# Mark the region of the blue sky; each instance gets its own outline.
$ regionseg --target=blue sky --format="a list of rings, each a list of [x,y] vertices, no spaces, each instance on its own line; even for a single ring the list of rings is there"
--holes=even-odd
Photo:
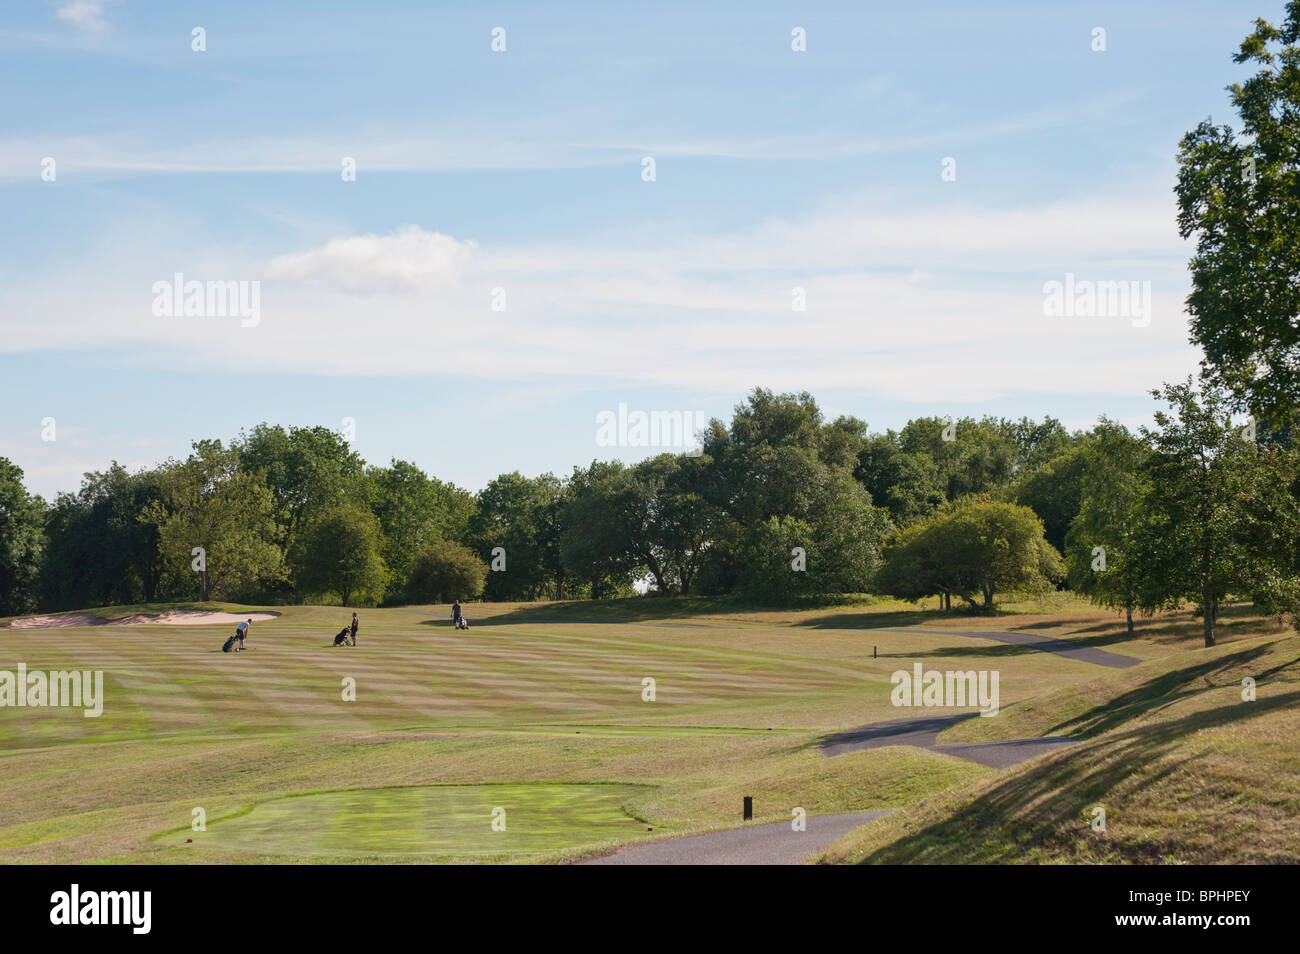
[[[1149,388],[1194,371],[1198,355],[1186,341],[1187,246],[1176,235],[1172,194],[1178,138],[1203,118],[1234,122],[1223,87],[1245,74],[1230,58],[1256,16],[1281,21],[1282,2],[1004,3],[989,11],[949,2],[652,4],[204,3],[50,0],[0,10],[0,447],[42,495],[77,488],[82,471],[185,455],[193,438],[230,437],[257,423],[355,425],[355,447],[372,463],[399,456],[472,490],[504,470],[565,472],[596,457],[640,458],[653,449],[597,445],[596,416],[603,410],[690,411],[725,417],[752,386],[813,391],[828,414],[853,413],[880,431],[922,414],[1055,416],[1082,427],[1103,413],[1137,424],[1150,416]],[[1044,315],[1044,284],[1069,274],[1082,280],[1151,283],[1149,323],[1115,315],[1063,318]],[[154,284],[180,273],[189,281],[261,283],[258,318],[154,315]],[[794,28],[806,31],[806,51],[791,50]],[[356,160],[355,182],[340,175],[345,156]],[[56,420],[55,441],[42,440],[43,419]],[[495,27],[505,29],[505,51],[491,50]],[[192,50],[194,28],[205,30],[206,50]],[[1105,52],[1092,50],[1096,27],[1105,29]]]

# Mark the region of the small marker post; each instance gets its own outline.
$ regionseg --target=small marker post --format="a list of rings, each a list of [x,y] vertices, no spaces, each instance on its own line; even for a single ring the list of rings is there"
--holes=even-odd
[[[753,801],[752,796],[743,796],[743,819],[747,821],[753,819]]]

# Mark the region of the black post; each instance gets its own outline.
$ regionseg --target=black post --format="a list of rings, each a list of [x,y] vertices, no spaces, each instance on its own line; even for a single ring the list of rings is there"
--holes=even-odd
[[[877,658],[877,647],[873,645],[873,659]]]
[[[747,821],[753,819],[753,801],[752,796],[744,796],[743,801],[743,819]]]

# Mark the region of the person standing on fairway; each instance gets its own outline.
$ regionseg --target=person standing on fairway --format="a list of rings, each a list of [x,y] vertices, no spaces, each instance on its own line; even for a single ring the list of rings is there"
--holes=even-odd
[[[239,649],[242,650],[245,648],[245,640],[251,628],[252,619],[250,618],[238,624],[236,635],[239,642]]]
[[[461,607],[459,601],[455,600],[452,606],[452,616],[454,628],[459,628],[461,616]]]
[[[355,611],[352,615],[352,619],[350,631],[353,646],[356,645],[357,634],[359,626],[358,617]]]

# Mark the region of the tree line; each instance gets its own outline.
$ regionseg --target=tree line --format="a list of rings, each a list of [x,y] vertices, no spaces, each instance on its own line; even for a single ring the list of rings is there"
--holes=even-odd
[[[865,592],[991,609],[998,594],[1038,592],[1064,585],[1130,615],[1192,601],[1204,611],[1207,641],[1223,600],[1246,597],[1276,613],[1295,612],[1300,593],[1300,461],[1287,430],[1251,433],[1255,424],[1234,422],[1224,394],[1189,382],[1162,388],[1155,426],[1134,433],[1105,417],[1087,431],[1068,432],[1058,420],[918,417],[899,430],[874,433],[853,416],[827,420],[812,395],[753,390],[728,422],[710,421],[697,454],[663,454],[638,462],[596,461],[565,476],[501,474],[475,495],[427,474],[409,461],[370,466],[330,428],[260,425],[231,441],[197,440],[187,458],[131,473],[116,463],[48,503],[24,490],[20,469],[0,458],[0,615],[114,604],[211,599],[250,602],[336,601],[349,605],[477,599],[500,601],[619,597],[637,593],[726,596],[768,605]]]

